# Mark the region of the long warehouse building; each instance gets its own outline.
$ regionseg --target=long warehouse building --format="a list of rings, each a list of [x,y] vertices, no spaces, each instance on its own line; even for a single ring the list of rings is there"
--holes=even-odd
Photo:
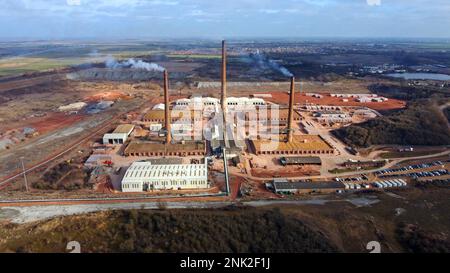
[[[158,190],[178,190],[201,189],[209,188],[207,164],[153,164],[150,162],[134,162],[127,170],[121,184],[123,192],[140,192]]]

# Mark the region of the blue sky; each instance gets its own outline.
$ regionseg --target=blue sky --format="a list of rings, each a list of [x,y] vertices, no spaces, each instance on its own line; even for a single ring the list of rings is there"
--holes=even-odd
[[[450,0],[0,0],[0,38],[37,38],[41,39],[82,38],[149,38],[160,37],[175,38],[198,37],[211,38],[254,37],[423,37],[450,38]]]

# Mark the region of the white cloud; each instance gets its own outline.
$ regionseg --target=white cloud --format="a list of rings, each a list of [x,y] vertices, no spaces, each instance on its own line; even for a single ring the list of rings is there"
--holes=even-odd
[[[66,0],[67,5],[72,6],[80,6],[81,4],[81,0]]]
[[[263,13],[270,14],[275,14],[280,13],[280,10],[276,9],[260,9],[259,11]]]
[[[381,4],[381,0],[366,0],[368,5],[371,6],[380,6]]]

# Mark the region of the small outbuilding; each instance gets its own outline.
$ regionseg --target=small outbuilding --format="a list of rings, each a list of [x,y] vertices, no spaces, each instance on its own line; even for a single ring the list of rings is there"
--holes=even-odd
[[[316,165],[321,166],[322,164],[321,158],[319,157],[281,157],[280,159],[280,163],[285,166],[292,165],[298,165],[302,166],[309,165]]]
[[[278,194],[295,194],[299,193],[301,194],[324,193],[332,193],[339,192],[345,190],[345,185],[341,182],[331,182],[327,181],[315,182],[288,182],[287,180],[283,180],[277,179],[279,180],[274,180],[273,185],[274,192]]]
[[[124,144],[134,129],[134,125],[128,124],[122,124],[117,127],[112,133],[106,134],[103,137],[103,144]]]

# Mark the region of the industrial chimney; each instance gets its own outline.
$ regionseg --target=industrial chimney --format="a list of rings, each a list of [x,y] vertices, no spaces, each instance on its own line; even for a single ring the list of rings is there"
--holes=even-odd
[[[227,110],[226,98],[227,96],[226,91],[227,93],[227,61],[226,46],[226,42],[224,39],[222,42],[222,61],[221,80],[221,97],[222,111],[224,116],[224,118]]]
[[[166,140],[166,144],[170,144],[171,142],[171,122],[169,113],[170,109],[169,96],[169,86],[168,71],[164,69],[164,94],[165,114],[165,120]]]
[[[295,91],[295,78],[291,76],[290,98],[289,101],[288,124],[287,133],[288,135],[287,140],[288,142],[292,142],[293,136],[293,123],[294,111]]]

